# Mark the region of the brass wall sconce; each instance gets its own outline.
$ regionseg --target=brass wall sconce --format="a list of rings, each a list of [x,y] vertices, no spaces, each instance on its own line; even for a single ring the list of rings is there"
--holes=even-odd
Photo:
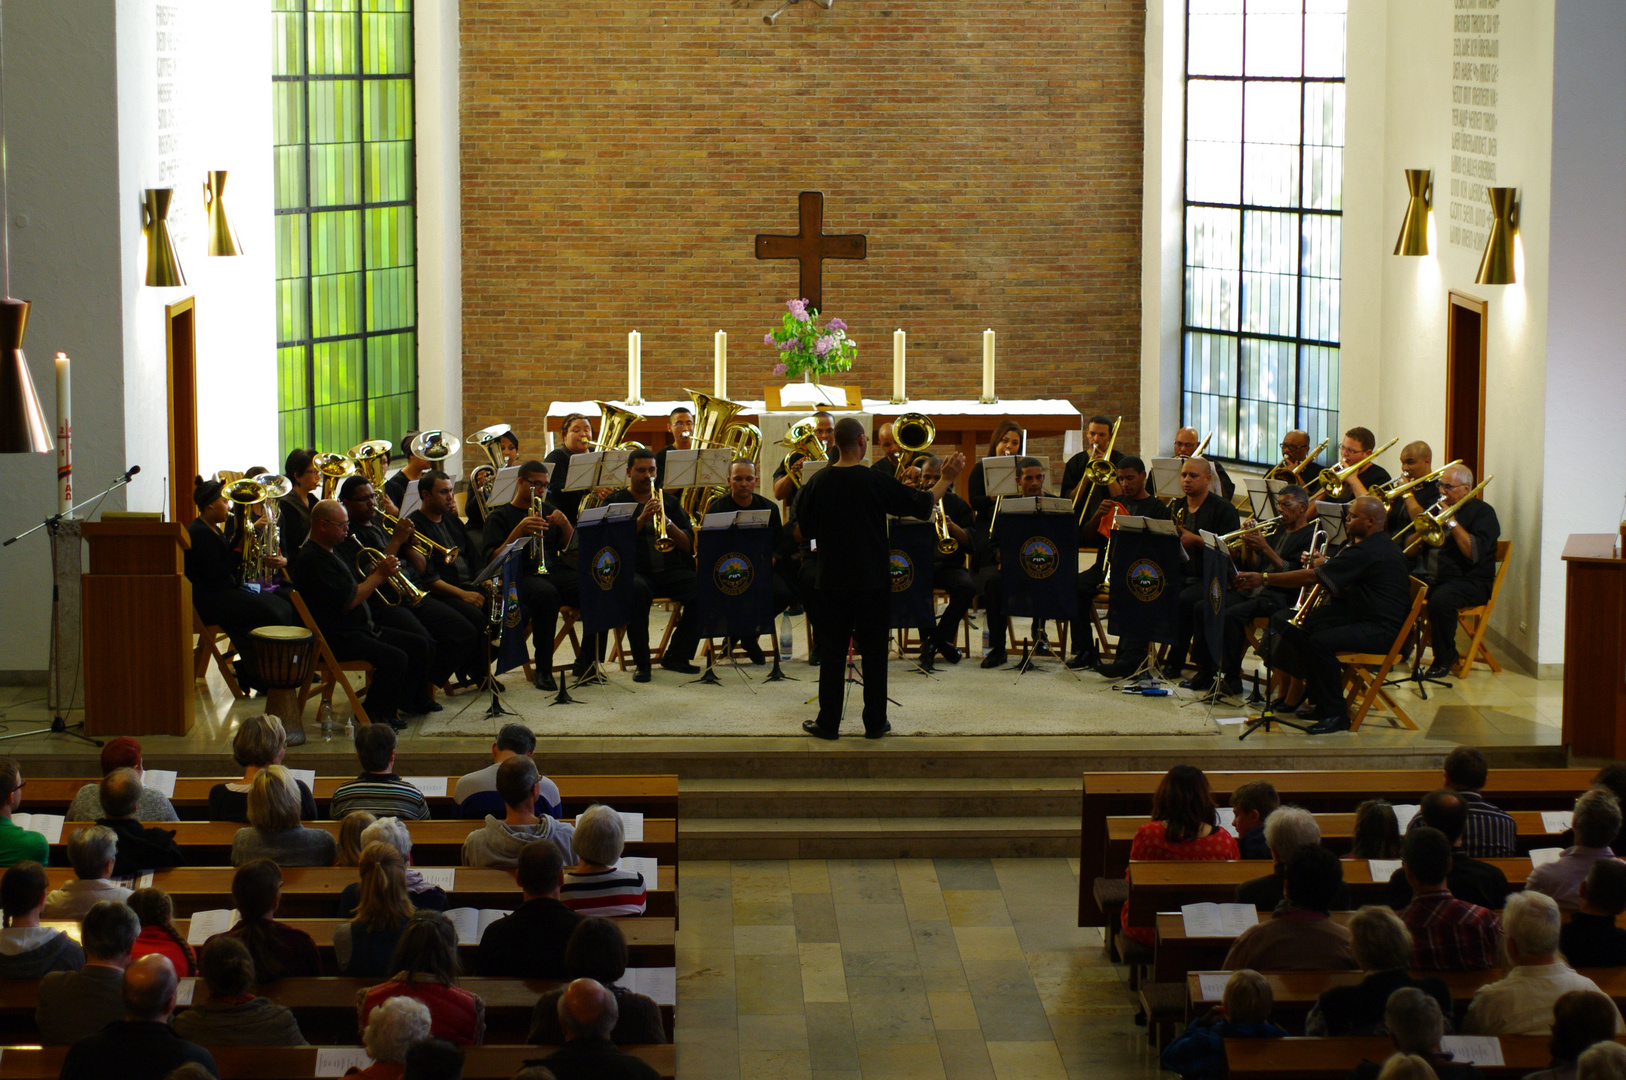
[[[212,256],[236,256],[241,254],[241,246],[234,229],[229,222],[223,202],[223,197],[228,175],[227,170],[211,170],[207,175],[204,184],[204,194],[207,213],[208,242],[207,255]]]
[[[171,187],[143,190],[143,230],[147,243],[147,261],[145,285],[155,287],[176,287],[185,285],[186,281],[176,254],[166,218],[174,192]]]
[[[1517,284],[1515,258],[1515,242],[1517,234],[1518,216],[1517,188],[1509,187],[1490,187],[1485,190],[1491,206],[1492,220],[1485,250],[1475,278],[1476,284]]]
[[[1425,169],[1406,169],[1405,174],[1409,197],[1401,229],[1393,254],[1399,256],[1426,256],[1430,254],[1428,240],[1428,220],[1432,204],[1432,171]]]
[[[26,301],[0,298],[0,453],[50,453],[54,447],[22,348],[30,306]]]

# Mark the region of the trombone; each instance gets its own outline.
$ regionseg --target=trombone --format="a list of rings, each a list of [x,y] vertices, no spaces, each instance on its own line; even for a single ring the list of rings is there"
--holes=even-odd
[[[664,506],[664,499],[662,489],[658,486],[654,486],[651,493],[651,497],[655,504],[655,514],[656,538],[654,544],[655,548],[658,552],[667,553],[675,549],[676,544],[669,534],[669,525]]]
[[[924,414],[912,412],[900,415],[893,422],[894,440],[899,450],[898,462],[895,468],[894,477],[901,481],[917,457],[924,456],[935,441],[936,431],[934,422]]]
[[[1091,459],[1085,463],[1083,476],[1075,489],[1074,504],[1081,524],[1094,488],[1100,485],[1110,485],[1116,478],[1116,468],[1111,461],[1111,457],[1122,418],[1121,414],[1113,423],[1108,445],[1102,457],[1098,459]],[[1086,491],[1086,482],[1090,487]]]
[[[1347,481],[1358,473],[1366,464],[1398,442],[1397,436],[1382,446],[1377,448],[1354,464],[1339,469],[1327,468],[1322,469],[1318,476],[1317,487],[1311,494],[1312,503],[1321,496],[1336,500],[1342,497]]]
[[[1330,437],[1323,439],[1321,443],[1313,450],[1309,452],[1304,460],[1295,465],[1291,464],[1285,458],[1265,474],[1265,479],[1288,480],[1294,483],[1302,482],[1302,471],[1311,465],[1319,455],[1330,443]]]
[[[460,550],[456,546],[448,548],[434,541],[421,530],[415,530],[410,545],[427,558],[439,558],[448,565],[454,562],[458,556]],[[381,509],[376,512],[388,531],[392,532],[398,525],[400,519]]]
[[[1402,500],[1419,486],[1440,478],[1445,470],[1462,462],[1458,459],[1439,469],[1413,480],[1405,480],[1401,477],[1397,477],[1382,485],[1377,485],[1369,489],[1368,493],[1379,499],[1387,509],[1391,509],[1395,503]]]
[[[1192,455],[1194,457],[1202,457],[1204,452],[1208,445],[1214,434],[1212,429],[1203,439]]]
[[[1397,538],[1408,527],[1413,530],[1413,536],[1409,539],[1402,550],[1407,555],[1412,555],[1423,543],[1436,548],[1443,546],[1446,536],[1446,525],[1460,508],[1481,491],[1495,478],[1493,474],[1481,481],[1459,500],[1442,509],[1425,511],[1396,533]]]
[[[386,605],[416,607],[422,604],[426,598],[426,594],[409,580],[401,570],[397,569],[395,573],[388,575],[381,584],[378,591],[380,598]],[[357,572],[364,578],[370,575],[386,556],[379,548],[363,547],[356,553],[355,564]]]

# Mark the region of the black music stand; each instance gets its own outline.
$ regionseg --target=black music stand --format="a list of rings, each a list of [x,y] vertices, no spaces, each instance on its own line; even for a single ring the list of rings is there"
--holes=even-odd
[[[1272,628],[1267,624],[1262,634],[1260,654],[1265,666],[1265,682],[1264,703],[1258,716],[1250,718],[1238,739],[1243,740],[1261,728],[1268,734],[1272,724],[1293,728],[1307,734],[1311,725],[1279,718],[1275,712],[1271,689],[1274,671],[1272,661],[1275,643]]]
[[[503,616],[507,601],[501,585],[502,568],[518,553],[521,546],[529,541],[527,537],[510,544],[505,556],[501,552],[471,584],[477,588],[495,580],[497,586],[489,595],[490,612],[487,625],[481,635],[484,654],[483,675],[476,694],[490,693],[490,700],[484,714],[488,719],[503,716],[522,716],[518,711],[507,708],[496,676],[493,672],[492,626],[501,627],[504,621]],[[460,717],[480,698],[473,696],[452,719]]]

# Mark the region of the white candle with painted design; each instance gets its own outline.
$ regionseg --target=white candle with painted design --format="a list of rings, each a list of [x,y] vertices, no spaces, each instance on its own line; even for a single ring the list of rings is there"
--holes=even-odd
[[[56,354],[57,400],[57,433],[59,505],[59,512],[66,513],[73,506],[71,442],[72,431],[70,358],[62,351]]]

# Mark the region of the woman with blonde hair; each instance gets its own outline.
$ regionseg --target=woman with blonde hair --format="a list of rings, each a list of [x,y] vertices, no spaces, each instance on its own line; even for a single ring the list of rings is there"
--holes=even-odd
[[[210,790],[208,800],[208,816],[210,821],[233,821],[248,824],[248,797],[253,780],[262,769],[282,763],[287,747],[287,734],[280,718],[268,714],[244,718],[233,737],[232,750],[234,760],[244,769],[242,781],[216,784]],[[297,781],[299,792],[301,820],[314,820],[319,817],[312,791],[301,781]]]
[[[359,899],[355,917],[336,926],[333,938],[335,957],[341,975],[355,977],[383,977],[390,974],[390,960],[406,925],[415,911],[408,895],[406,880],[406,859],[396,848],[386,842],[372,841],[363,850],[360,862]]]
[[[270,765],[255,776],[248,795],[248,827],[238,830],[234,837],[232,849],[232,865],[241,866],[256,859],[269,858],[284,867],[332,866],[337,853],[335,838],[325,830],[309,828],[301,824],[299,791],[290,772],[280,765]]]
[[[407,824],[397,817],[386,815],[372,822],[361,832],[360,841],[363,848],[376,841],[392,846],[402,855],[406,863],[405,878],[408,897],[416,910],[445,911],[450,903],[444,890],[428,881],[412,865],[412,839]],[[337,905],[337,917],[347,920],[354,917],[359,905],[360,881],[347,885],[341,891]]]
[[[341,820],[337,843],[337,866],[358,866],[364,845],[362,839],[363,832],[377,820],[376,815],[364,810],[357,810],[349,813]]]

